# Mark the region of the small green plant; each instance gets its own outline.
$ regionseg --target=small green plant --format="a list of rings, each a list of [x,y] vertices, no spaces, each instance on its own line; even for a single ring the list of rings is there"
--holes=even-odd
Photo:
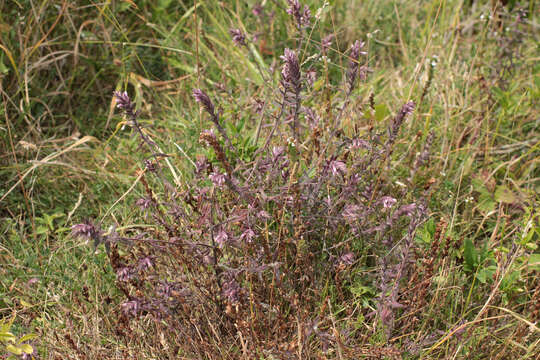
[[[14,316],[9,320],[5,321],[4,319],[0,320],[0,355],[7,356],[7,360],[16,359],[16,356],[22,356],[23,359],[34,359],[34,349],[31,344],[26,343],[36,338],[37,334],[27,334],[18,339],[16,335],[13,334],[11,329],[16,316]]]
[[[469,273],[474,273],[476,279],[484,285],[493,275],[497,268],[494,264],[493,252],[489,250],[486,243],[480,250],[476,248],[471,239],[466,239],[464,245],[464,259],[465,263],[464,270]]]

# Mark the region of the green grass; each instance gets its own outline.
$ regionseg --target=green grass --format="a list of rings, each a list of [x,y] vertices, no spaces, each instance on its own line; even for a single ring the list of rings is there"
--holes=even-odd
[[[103,247],[94,247],[70,236],[70,226],[87,218],[101,219],[106,224],[146,224],[130,204],[144,190],[137,184],[128,194],[142,165],[137,142],[122,126],[123,119],[112,111],[112,90],[125,90],[134,96],[149,134],[170,157],[170,165],[181,187],[189,187],[193,159],[207,151],[197,143],[200,131],[211,126],[191,97],[191,88],[201,87],[222,105],[228,131],[245,144],[254,143],[258,118],[244,115],[253,98],[268,97],[257,66],[275,61],[278,69],[283,48],[295,44],[286,34],[293,32],[282,2],[266,2],[276,15],[265,23],[256,19],[245,1],[155,1],[91,3],[34,1],[0,2],[0,139],[0,317],[16,316],[13,328],[17,334],[35,333],[39,336],[33,343],[43,358],[155,358],[156,353],[141,324],[139,344],[127,343],[117,334],[112,314],[117,311],[119,294]],[[347,65],[336,60],[357,37],[366,40],[371,74],[356,94],[367,98],[372,92],[382,114],[398,108],[405,100],[421,100],[432,62],[436,62],[429,87],[412,120],[407,122],[399,149],[403,153],[420,151],[429,130],[435,131],[434,155],[424,182],[433,177],[429,203],[433,215],[418,237],[429,249],[440,226],[442,243],[448,242],[455,257],[436,258],[426,301],[417,311],[414,330],[387,342],[380,333],[370,333],[368,319],[347,319],[357,322],[358,332],[371,334],[364,348],[401,351],[404,358],[535,359],[540,352],[539,309],[534,305],[539,299],[540,172],[538,10],[532,1],[525,4],[531,14],[520,28],[524,33],[519,43],[512,43],[512,22],[503,15],[509,10],[500,9],[501,23],[493,16],[491,3],[450,0],[414,2],[334,0],[324,10],[308,41],[315,42],[330,32],[337,36],[329,58],[328,76],[332,85],[340,85],[339,71]],[[233,45],[227,30],[235,26],[261,38],[249,54]],[[507,46],[515,56],[511,74],[503,73],[501,61]],[[357,284],[359,307],[375,295]],[[314,15],[322,2],[307,0]],[[328,294],[335,302],[335,290],[329,284]],[[416,342],[418,353],[406,348]],[[245,145],[245,158],[253,150]],[[338,316],[339,303],[332,308]]]

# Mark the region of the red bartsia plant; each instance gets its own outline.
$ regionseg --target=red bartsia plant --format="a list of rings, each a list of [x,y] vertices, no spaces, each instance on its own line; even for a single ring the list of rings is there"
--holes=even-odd
[[[142,317],[151,317],[167,342],[183,349],[183,353],[219,359],[223,346],[241,348],[250,359],[270,353],[281,358],[293,357],[313,346],[354,348],[358,339],[345,329],[332,328],[333,315],[327,310],[324,289],[335,288],[342,306],[346,307],[353,297],[345,285],[359,280],[379,294],[371,299],[376,310],[374,321],[382,324],[389,335],[397,312],[404,306],[399,303],[402,285],[408,276],[415,231],[425,218],[428,211],[423,197],[394,179],[398,176],[387,164],[403,124],[414,112],[414,102],[406,102],[386,128],[374,129],[364,134],[345,135],[341,122],[348,105],[364,103],[354,92],[358,80],[366,80],[367,72],[360,64],[362,41],[356,41],[351,46],[341,102],[333,102],[333,117],[316,105],[325,96],[308,86],[308,78],[295,50],[285,49],[282,57],[281,80],[277,85],[276,98],[262,106],[257,112],[269,126],[265,139],[254,153],[255,159],[244,161],[228,135],[213,102],[203,89],[193,89],[193,97],[208,113],[221,138],[208,129],[200,135],[201,146],[207,146],[214,157],[198,157],[189,189],[182,190],[168,183],[160,190],[150,186],[149,176],[165,182],[153,141],[146,137],[137,122],[139,113],[126,93],[114,93],[118,106],[129,118],[142,141],[152,149],[141,178],[147,195],[134,201],[146,219],[154,224],[153,229],[125,234],[113,230],[106,232],[90,222],[73,226],[73,234],[106,244],[118,287],[125,297],[119,308],[119,332],[129,337],[131,324]],[[288,11],[299,26],[309,25],[309,9],[290,0]],[[428,145],[410,171],[411,177],[428,161]],[[230,31],[236,44],[243,45],[246,37],[238,30]],[[286,142],[287,123],[292,123],[294,142]],[[323,53],[329,50],[331,37],[322,40]],[[375,270],[362,277],[358,276],[360,268]],[[362,112],[353,112],[357,122],[364,121]]]

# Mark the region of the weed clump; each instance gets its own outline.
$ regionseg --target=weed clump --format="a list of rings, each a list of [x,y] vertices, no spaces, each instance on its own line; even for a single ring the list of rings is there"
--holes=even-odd
[[[106,243],[110,263],[116,274],[116,283],[125,298],[118,310],[117,332],[129,339],[136,322],[154,318],[155,332],[145,341],[168,344],[163,351],[170,354],[202,354],[209,358],[221,358],[233,348],[250,358],[271,354],[283,359],[311,354],[313,350],[357,353],[364,340],[354,329],[341,325],[340,319],[362,315],[374,322],[373,331],[391,336],[397,313],[405,306],[400,303],[402,285],[408,281],[414,256],[415,232],[428,214],[424,193],[411,186],[417,171],[429,159],[429,145],[409,170],[410,178],[401,180],[393,165],[392,155],[398,140],[401,127],[414,111],[415,103],[406,101],[388,125],[357,130],[373,116],[371,110],[351,112],[375,101],[372,96],[365,100],[356,90],[358,81],[367,79],[368,69],[361,62],[363,42],[355,41],[350,48],[342,89],[331,96],[312,87],[317,69],[304,69],[299,49],[284,49],[279,81],[264,83],[275,97],[258,108],[265,137],[247,159],[241,155],[241,142],[228,135],[215,103],[203,89],[193,89],[193,96],[209,116],[217,131],[205,130],[200,135],[200,144],[209,148],[208,155],[197,158],[189,188],[182,189],[167,182],[160,160],[166,156],[144,132],[137,120],[139,113],[126,93],[115,93],[118,108],[124,112],[149,152],[140,175],[146,194],[134,203],[153,225],[150,230],[121,233],[111,230],[107,233],[91,222],[74,226],[73,233]],[[310,25],[310,11],[295,1],[290,1],[288,12],[301,33]],[[359,310],[357,296],[349,289],[361,285],[376,294]],[[245,35],[239,30],[231,30],[232,40],[239,45],[245,45]],[[324,37],[320,53],[329,53],[332,37]]]

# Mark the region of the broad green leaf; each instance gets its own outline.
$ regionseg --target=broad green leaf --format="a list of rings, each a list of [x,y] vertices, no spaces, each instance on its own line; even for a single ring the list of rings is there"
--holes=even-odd
[[[488,213],[494,210],[496,205],[496,203],[493,199],[491,195],[487,194],[482,194],[479,196],[478,203],[478,209],[486,213]]]
[[[0,342],[13,342],[17,339],[16,338],[12,333],[6,331],[2,331],[1,333],[0,331]]]
[[[517,202],[518,199],[516,195],[509,189],[505,186],[502,185],[497,187],[494,196],[496,201],[498,202],[507,203],[509,204]]]
[[[7,351],[12,353],[16,355],[20,355],[24,352],[23,351],[21,348],[14,346],[10,344],[11,345],[7,345],[6,348]]]
[[[491,265],[481,269],[477,272],[476,276],[477,280],[483,284],[485,284],[488,280],[492,278],[496,270],[496,266]]]
[[[517,270],[519,271],[514,271],[510,272],[502,279],[501,284],[501,289],[503,289],[503,291],[512,291],[513,289],[512,290],[513,285],[517,283],[521,276],[521,271]]]
[[[482,180],[478,178],[473,178],[471,182],[472,186],[473,184],[473,189],[483,195],[486,195],[491,196],[491,193],[487,188]]]
[[[32,354],[33,352],[34,351],[32,346],[28,344],[22,344],[18,346],[22,351],[23,352],[27,354]]]
[[[375,119],[379,122],[380,122],[386,118],[390,113],[387,106],[384,104],[378,104],[376,105],[375,106]]]
[[[42,226],[38,226],[36,230],[36,234],[39,235],[45,234],[48,233],[49,229],[47,226],[41,225]]]

